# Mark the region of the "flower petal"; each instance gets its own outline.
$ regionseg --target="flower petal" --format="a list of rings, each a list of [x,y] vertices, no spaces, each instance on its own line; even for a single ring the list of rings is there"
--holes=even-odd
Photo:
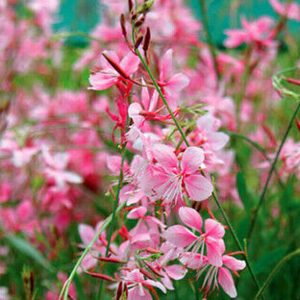
[[[140,61],[138,57],[131,52],[129,52],[122,60],[120,64],[121,68],[125,71],[127,75],[131,75],[136,72],[139,66]]]
[[[169,89],[175,92],[178,92],[182,90],[186,87],[188,86],[190,81],[188,77],[182,73],[177,73],[179,74],[175,74],[168,82],[167,85]]]
[[[153,146],[153,156],[154,158],[159,164],[168,169],[172,169],[177,167],[178,163],[178,161],[176,155],[174,154],[174,150],[172,147],[165,145],[161,144],[157,144]]]
[[[192,208],[186,207],[181,207],[179,210],[179,215],[182,222],[189,227],[195,229],[199,232],[201,233],[202,229],[202,223],[203,225],[202,219],[200,215],[197,211]]]
[[[140,207],[136,208],[130,211],[127,216],[128,219],[138,219],[144,217],[147,211],[147,208],[145,207]]]
[[[161,60],[160,67],[160,80],[163,81],[167,80],[171,75],[172,74],[173,64],[173,51],[174,50],[170,49],[166,51]]]
[[[192,200],[198,201],[202,201],[210,197],[213,191],[213,187],[210,181],[203,176],[201,175],[193,174],[195,175],[190,175],[186,177],[185,177],[184,181],[186,190],[189,196]]]
[[[241,260],[239,260],[233,257],[228,255],[224,255],[223,258],[223,264],[228,268],[235,271],[243,270],[246,266],[246,265],[245,261]]]
[[[206,220],[205,221],[205,233],[210,236],[216,239],[222,239],[225,234],[225,230],[223,225],[217,221],[213,219],[208,219]]]
[[[188,147],[183,154],[182,159],[181,165],[183,171],[189,174],[195,173],[199,168],[203,162],[204,160],[204,152],[201,148],[195,147]]]
[[[179,280],[183,279],[187,272],[187,269],[184,267],[180,265],[173,265],[165,267],[165,270],[169,277],[175,280]]]
[[[218,267],[222,266],[223,263],[222,258],[222,254],[224,253],[225,249],[225,245],[223,240],[221,239],[216,239],[209,237],[206,238],[207,256],[208,260],[211,265]]]
[[[169,227],[166,231],[164,235],[167,241],[175,245],[175,246],[184,248],[192,243],[197,240],[197,235],[196,237],[193,233],[183,226],[179,225],[175,225],[170,227]]]
[[[219,268],[218,281],[221,286],[226,293],[227,294],[232,298],[233,298],[237,297],[237,293],[233,279],[231,274],[227,269],[223,268]]]

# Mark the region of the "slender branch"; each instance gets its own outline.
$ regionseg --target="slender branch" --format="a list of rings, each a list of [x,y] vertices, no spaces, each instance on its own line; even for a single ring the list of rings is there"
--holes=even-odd
[[[107,242],[108,240],[107,244],[105,256],[108,256],[111,243],[111,240],[115,223],[117,209],[119,204],[119,198],[121,189],[123,185],[123,172],[125,159],[126,153],[126,145],[124,145],[122,151],[122,157],[121,166],[118,183],[116,195],[116,198],[114,204],[112,215],[112,220],[111,224],[109,228]]]
[[[248,255],[246,251],[244,251],[244,249],[227,215],[219,201],[217,196],[215,192],[212,195],[214,200],[224,219],[229,228],[232,235],[239,250],[243,252],[243,255],[245,260],[250,274],[258,290],[260,289],[260,286],[258,281],[255,275],[248,257]]]
[[[279,261],[272,271],[271,272],[262,286],[258,292],[255,297],[255,300],[258,300],[261,296],[264,291],[269,285],[273,279],[274,277],[283,266],[290,260],[294,257],[298,255],[300,255],[300,248],[292,252]]]
[[[280,154],[289,134],[291,129],[292,129],[294,121],[300,109],[300,102],[299,102],[290,120],[287,128],[284,134],[283,138],[279,147],[276,153],[276,155],[269,171],[267,179],[262,192],[260,196],[259,201],[257,206],[254,210],[251,218],[249,230],[247,236],[247,240],[250,241],[257,219],[259,211],[263,203],[264,203],[266,194],[273,174],[275,170],[276,164],[279,158]]]
[[[106,218],[102,226],[99,228],[91,241],[85,249],[77,261],[67,280],[65,282],[60,294],[59,299],[67,300],[69,299],[68,297],[70,286],[77,272],[77,271],[81,264],[83,260],[96,242],[103,231],[108,227],[112,220],[112,214]],[[120,212],[123,207],[124,206],[119,206],[116,212],[117,215]]]
[[[162,100],[166,108],[177,128],[187,146],[189,146],[189,144],[188,142],[181,126],[177,120],[166,99],[153,74],[143,57],[141,53],[138,49],[136,49],[136,53],[141,61],[149,76],[155,88]]]
[[[206,36],[206,40],[209,48],[210,53],[213,63],[214,71],[216,76],[217,82],[219,82],[221,77],[221,75],[219,71],[218,66],[217,58],[216,49],[210,33],[209,26],[209,24],[207,12],[206,0],[200,0],[200,6],[202,21],[203,29]]]

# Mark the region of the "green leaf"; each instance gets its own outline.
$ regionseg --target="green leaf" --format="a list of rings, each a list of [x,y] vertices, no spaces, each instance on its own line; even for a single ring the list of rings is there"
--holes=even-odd
[[[240,172],[238,172],[236,178],[236,183],[239,196],[241,200],[244,205],[247,214],[250,214],[252,209],[253,201],[251,201],[251,196],[248,191],[245,179],[242,173]]]
[[[276,249],[270,251],[266,254],[261,257],[254,265],[254,270],[255,274],[258,274],[270,271],[270,270],[276,262],[277,262],[284,256],[287,251],[288,247],[289,246],[285,245],[284,246],[276,248]]]
[[[20,252],[33,260],[38,264],[46,269],[51,272],[55,272],[53,268],[50,264],[43,256],[40,252],[24,239],[19,237],[15,235],[6,235],[5,238],[11,246]]]

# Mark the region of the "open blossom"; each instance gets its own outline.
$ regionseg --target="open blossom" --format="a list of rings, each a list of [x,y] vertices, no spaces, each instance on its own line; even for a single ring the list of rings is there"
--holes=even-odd
[[[237,298],[237,293],[234,281],[231,272],[238,276],[237,271],[243,270],[246,266],[245,261],[236,259],[230,255],[222,255],[221,262],[220,266],[210,265],[206,257],[200,259],[200,255],[199,255],[194,257],[194,261],[190,264],[189,268],[197,270],[197,276],[198,278],[204,274],[204,277],[202,287],[205,296],[220,286],[222,287],[226,294],[232,298]]]
[[[50,154],[49,149],[45,148],[43,148],[42,152],[44,160],[47,166],[44,171],[47,176],[55,181],[56,185],[60,188],[63,188],[66,184],[67,183],[75,184],[79,184],[83,182],[82,177],[77,174],[73,172],[65,170],[69,161],[69,157],[67,153],[57,153],[53,155]]]
[[[141,103],[135,102],[130,105],[128,109],[128,113],[129,117],[133,119],[134,124],[139,128],[143,128],[147,119],[150,120],[158,120],[163,119],[158,116],[159,110],[156,112],[159,96],[158,94],[155,90],[151,98],[147,88],[143,88],[142,90],[141,99]]]
[[[193,147],[189,147],[185,150],[180,159],[176,156],[172,147],[160,144],[155,144],[151,150],[155,163],[149,165],[149,166],[144,177],[141,181],[142,188],[150,195],[158,199],[163,199],[167,204],[172,205],[183,199],[183,194],[186,193],[192,200],[199,201],[205,200],[212,194],[213,188],[211,182],[200,173],[199,168],[203,167],[204,159],[204,154],[202,148]]]
[[[239,46],[244,43],[249,44],[253,44],[259,47],[264,46],[269,47],[274,45],[273,37],[272,32],[273,32],[274,20],[266,16],[264,16],[253,22],[249,22],[244,17],[241,22],[243,29],[235,29],[225,30],[225,34],[228,36],[225,42],[225,46],[229,48],[234,48]]]
[[[166,293],[166,288],[160,282],[148,279],[145,279],[143,274],[137,269],[136,269],[129,272],[125,275],[123,276],[123,280],[127,283],[128,291],[128,300],[152,300],[152,297],[148,289],[152,290],[155,286],[155,288],[159,288],[162,292]]]
[[[165,94],[167,98],[169,106],[174,110],[177,106],[177,101],[179,97],[179,93],[189,84],[189,80],[187,76],[182,73],[173,74],[173,50],[169,49],[162,57],[160,63],[160,74],[158,83],[162,90]]]
[[[102,56],[100,60],[100,70],[95,72],[91,74],[89,80],[91,85],[90,89],[95,90],[104,90],[123,81],[129,80],[131,75],[137,71],[139,64],[139,58],[130,51],[124,58],[120,60],[120,59],[116,53],[112,51],[108,51],[103,53],[108,59],[109,57],[110,62]],[[113,67],[112,62],[114,65]]]
[[[275,11],[279,14],[285,16],[290,19],[295,20],[300,22],[300,5],[298,4],[294,1],[288,1],[285,3],[283,3],[277,0],[269,0],[270,3]]]
[[[182,225],[175,225],[168,228],[165,233],[165,238],[171,243],[178,247],[182,247],[187,251],[191,251],[190,256],[193,261],[194,255],[199,252],[202,256],[206,253],[209,263],[216,266],[220,266],[222,263],[222,255],[225,250],[225,245],[223,239],[225,232],[223,225],[212,219],[206,219],[204,223],[204,232],[203,229],[203,220],[199,213],[194,209],[186,207],[179,208],[179,215],[183,224],[196,231],[199,235],[197,235]]]

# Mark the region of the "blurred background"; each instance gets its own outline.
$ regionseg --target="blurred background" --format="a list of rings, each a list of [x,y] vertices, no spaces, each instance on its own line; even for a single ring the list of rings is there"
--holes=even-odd
[[[278,17],[272,8],[268,0],[209,0],[208,3],[211,30],[215,43],[221,46],[225,36],[223,30],[230,28],[234,28],[238,26],[240,22],[240,17],[244,16],[251,20],[263,15],[268,15],[277,19]],[[104,8],[100,6],[101,0],[62,0],[55,28],[56,31],[72,32],[88,32],[95,27],[101,17],[101,13]],[[186,2],[189,4],[196,16],[200,19],[200,9],[198,0],[187,0]],[[294,36],[300,39],[299,30],[299,23],[290,20],[289,25],[290,30],[294,35]],[[86,45],[87,41],[83,38],[74,37],[68,40],[69,43],[77,45]],[[300,2],[299,0],[295,2]]]

